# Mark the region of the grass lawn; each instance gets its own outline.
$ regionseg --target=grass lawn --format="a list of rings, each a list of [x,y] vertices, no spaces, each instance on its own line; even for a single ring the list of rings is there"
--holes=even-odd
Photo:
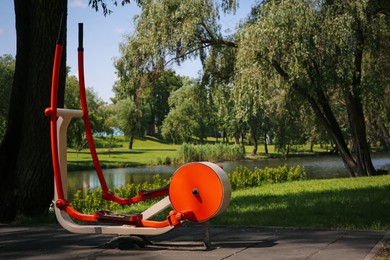
[[[270,184],[259,187],[235,191],[232,195],[232,201],[226,212],[214,219],[212,223],[216,225],[243,226],[270,226],[293,227],[331,228],[348,229],[390,230],[390,175],[383,176],[318,180],[311,180],[278,184]],[[156,139],[147,137],[143,140],[136,140],[133,150],[128,150],[126,141],[122,138],[118,139],[115,149],[98,148],[98,153],[103,167],[139,166],[155,164],[160,164],[168,158],[175,159],[178,145],[167,144]],[[90,168],[92,164],[88,149],[78,153],[70,149],[69,155],[70,168]],[[126,209],[127,213],[134,212],[142,212],[147,205],[138,204]],[[315,147],[315,152],[323,152],[320,147]],[[269,146],[270,153],[274,153],[274,146]],[[253,147],[246,146],[248,155]],[[264,152],[261,145],[258,153]],[[303,147],[302,152],[307,151],[307,147]]]
[[[128,141],[123,137],[115,137],[114,147],[109,150],[108,138],[95,138],[95,143],[97,147],[97,151],[102,168],[108,168],[129,167],[155,165],[170,164],[170,162],[174,162],[178,156],[177,151],[180,145],[170,144],[164,142],[154,137],[148,137],[140,140],[138,138],[134,143],[132,151],[128,149]],[[78,152],[74,149],[68,149],[68,166],[70,170],[93,169],[93,164],[89,149],[87,148]],[[275,145],[268,145],[268,154],[265,154],[264,145],[259,145],[257,155],[253,156],[251,153],[253,149],[253,145],[245,145],[246,156],[257,159],[282,156],[275,149]],[[324,153],[328,151],[325,146],[323,148],[318,145],[314,146],[313,152],[310,152],[310,148],[308,144],[291,148],[291,155],[297,154],[300,155],[317,154]],[[215,143],[217,139],[213,138],[208,138],[206,143]]]
[[[313,180],[267,185],[233,192],[231,204],[225,213],[213,220],[213,224],[235,226],[265,226],[298,227],[381,230],[390,230],[390,175],[382,176],[354,178],[346,178],[322,180]]]
[[[298,227],[368,230],[385,230],[390,231],[390,175],[383,176],[352,178],[343,178],[323,180],[312,180],[282,183],[278,184],[268,184],[258,187],[234,191],[230,204],[224,213],[211,220],[212,225],[254,227],[259,226]],[[143,202],[124,207],[116,213],[130,213],[141,212],[148,208],[148,203]],[[48,216],[43,216],[39,219],[27,219],[20,216],[17,222],[22,223],[42,223],[55,222],[53,213]],[[165,219],[167,211],[159,216],[160,220]]]
[[[116,140],[115,147],[111,149],[105,148],[97,148],[98,155],[102,168],[109,168],[128,167],[152,165],[165,164],[167,159],[173,159],[178,155],[176,155],[179,145],[169,144],[160,141],[156,138],[148,137],[142,140],[135,140],[132,151],[128,149],[128,142],[122,137],[117,137]],[[78,152],[73,149],[68,149],[68,164],[69,170],[86,169],[93,169],[93,164],[89,149],[87,148]],[[99,138],[95,138],[95,142],[96,146],[106,146],[104,139]]]

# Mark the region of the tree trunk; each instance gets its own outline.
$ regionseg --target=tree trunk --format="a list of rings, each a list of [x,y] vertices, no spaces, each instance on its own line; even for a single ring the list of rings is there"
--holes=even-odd
[[[360,27],[360,23],[358,23],[358,28],[356,34],[357,38],[357,42],[354,53],[355,57],[354,62],[354,73],[352,81],[352,88],[346,88],[349,90],[344,92],[348,115],[351,131],[353,144],[355,149],[354,151],[356,163],[356,176],[370,176],[375,175],[376,172],[371,159],[369,146],[367,141],[365,120],[361,98],[361,94],[360,90],[361,86],[362,64],[364,43],[364,39],[362,30]]]
[[[67,0],[54,1],[48,0],[34,1],[14,0],[16,22],[17,44],[17,52],[14,79],[10,102],[9,116],[7,130],[0,147],[0,176],[1,180],[0,213],[0,220],[5,221],[14,219],[17,212],[30,216],[41,214],[48,211],[53,195],[53,175],[50,150],[50,142],[49,121],[44,115],[44,109],[50,105],[51,78],[55,46],[62,12],[66,15],[67,5]],[[60,93],[59,104],[63,105],[63,92],[65,84],[66,52],[64,47],[62,68],[60,78]],[[64,21],[66,25],[66,16]]]
[[[254,144],[254,147],[252,151],[252,154],[255,155],[257,154],[258,146],[258,141],[256,136],[252,136]]]
[[[352,136],[353,150],[351,148],[351,152],[355,155],[356,161],[356,176],[370,176],[375,175],[375,170],[371,158],[370,154],[369,147],[366,136],[366,131],[363,110],[360,102],[351,96],[349,96],[347,103],[347,109],[349,117],[350,124]]]
[[[244,156],[246,151],[245,149],[244,138],[244,133],[242,133],[240,134],[241,140],[241,142],[240,142],[242,150],[243,150]]]
[[[128,145],[129,150],[132,150],[133,148],[134,140],[135,138],[132,134],[129,139],[129,147]]]
[[[229,142],[227,135],[227,132],[225,128],[222,133],[223,137],[222,138],[223,142],[222,140],[223,143],[228,144]]]
[[[268,154],[269,153],[268,149],[267,138],[267,134],[264,134],[264,144],[265,154]]]
[[[330,135],[335,143],[339,151],[345,165],[351,177],[364,176],[368,176],[372,175],[371,173],[362,171],[360,163],[366,164],[363,166],[368,168],[370,163],[373,168],[369,153],[367,149],[368,149],[367,141],[365,136],[365,130],[364,117],[360,114],[353,115],[356,117],[350,119],[351,123],[359,125],[360,130],[352,130],[352,135],[355,144],[356,144],[362,149],[359,153],[359,157],[354,158],[346,143],[339,125],[322,90],[317,89],[318,103],[314,98],[310,97],[306,94],[303,95],[310,103],[317,117]],[[363,131],[364,133],[359,132],[359,139],[356,139],[357,135],[353,133],[355,131]],[[352,108],[353,111],[356,111],[356,108]],[[347,110],[351,109],[350,106]]]

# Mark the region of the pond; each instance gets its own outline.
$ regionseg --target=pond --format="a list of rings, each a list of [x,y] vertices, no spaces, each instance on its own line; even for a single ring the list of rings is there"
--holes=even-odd
[[[246,160],[227,162],[222,163],[224,170],[228,173],[232,173],[238,166],[245,166],[252,170],[255,168],[276,167],[285,165],[292,166],[304,166],[308,179],[318,179],[342,177],[348,177],[348,174],[340,157],[336,156],[318,156],[314,157],[300,157],[285,159],[272,159],[250,160]],[[161,178],[169,179],[178,167],[162,166],[155,167],[136,167],[128,168],[108,169],[104,170],[104,174],[107,184],[110,189],[126,185],[128,183],[134,183],[153,182],[153,175],[160,174]],[[100,187],[98,179],[94,170],[86,171],[73,171],[68,173],[68,188],[69,200],[77,190],[81,190],[85,192],[88,188],[92,190]],[[376,169],[383,169],[390,170],[390,152],[384,153],[376,153],[372,155],[373,164]]]

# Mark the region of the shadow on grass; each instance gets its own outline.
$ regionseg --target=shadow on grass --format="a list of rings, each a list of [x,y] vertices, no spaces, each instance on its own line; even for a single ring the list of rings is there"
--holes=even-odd
[[[134,162],[129,161],[129,162],[118,161],[106,160],[99,160],[102,169],[118,168],[135,167],[145,166],[145,164]],[[68,162],[68,171],[90,170],[91,170],[95,169],[92,160],[87,160],[89,161],[72,161]]]
[[[99,150],[98,153],[98,155],[102,155],[117,154],[140,154],[144,153],[143,151],[139,150],[103,150]],[[90,153],[90,151],[88,150],[84,150],[79,152],[73,151],[68,151],[69,154],[75,154],[83,155],[87,154],[88,156]]]
[[[275,196],[250,195],[236,196],[231,202],[226,212],[215,220],[215,224],[238,226],[266,226],[299,227],[353,229],[390,230],[390,184],[382,187],[368,188],[362,188],[351,190],[341,190],[314,192],[304,192],[296,194],[292,194]]]

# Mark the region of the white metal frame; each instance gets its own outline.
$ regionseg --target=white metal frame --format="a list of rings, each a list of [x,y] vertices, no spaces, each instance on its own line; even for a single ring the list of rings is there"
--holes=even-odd
[[[127,235],[159,235],[167,232],[173,229],[175,226],[169,226],[161,228],[140,227],[129,225],[80,225],[74,222],[67,212],[56,207],[54,207],[57,220],[63,228],[73,233],[104,234]],[[72,118],[79,118],[83,117],[83,112],[80,110],[64,109],[57,109],[58,118],[57,123],[58,149],[58,153],[60,164],[60,168],[63,190],[65,199],[67,199],[67,129]],[[168,196],[167,196],[143,212],[142,211],[143,219],[149,219],[172,205]],[[58,200],[56,186],[55,188],[55,201]]]

